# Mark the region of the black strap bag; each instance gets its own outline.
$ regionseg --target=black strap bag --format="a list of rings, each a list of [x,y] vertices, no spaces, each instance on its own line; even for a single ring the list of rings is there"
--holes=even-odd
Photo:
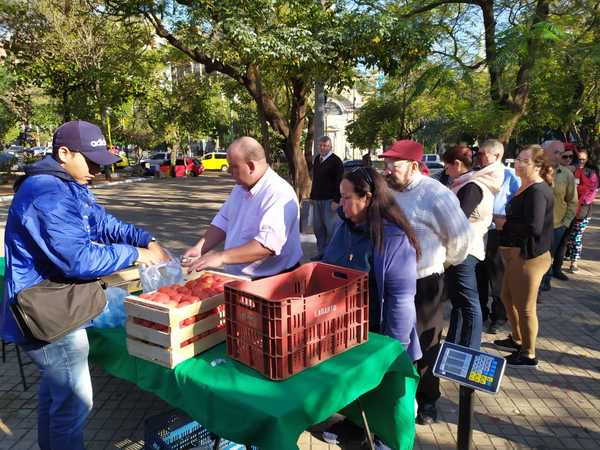
[[[17,294],[16,302],[11,307],[16,320],[25,336],[45,342],[52,342],[79,328],[97,316],[104,310],[106,303],[106,297],[101,280],[74,282],[61,282],[45,280],[30,288],[24,289]]]

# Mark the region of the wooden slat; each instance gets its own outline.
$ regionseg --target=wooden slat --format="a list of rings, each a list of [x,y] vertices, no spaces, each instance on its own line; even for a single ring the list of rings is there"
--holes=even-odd
[[[134,338],[127,337],[127,346],[129,354],[158,364],[168,368],[173,368],[179,363],[207,350],[224,341],[226,336],[225,329],[221,329],[197,341],[182,348],[167,349],[140,341]]]
[[[194,336],[215,328],[224,318],[224,312],[220,313],[212,314],[208,317],[180,329],[178,324],[169,332],[165,332],[140,325],[133,322],[133,318],[129,318],[126,324],[126,331],[128,336],[150,342],[161,346],[167,348],[171,347],[176,348],[184,341]]]

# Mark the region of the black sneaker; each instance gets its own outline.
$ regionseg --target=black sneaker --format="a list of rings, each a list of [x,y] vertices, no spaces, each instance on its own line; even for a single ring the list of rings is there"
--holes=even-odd
[[[417,415],[416,422],[421,425],[431,425],[437,421],[437,411],[434,403],[425,403],[419,406]]]
[[[490,334],[498,334],[498,332],[502,330],[503,326],[503,323],[497,322],[491,322],[488,328],[487,333]]]
[[[523,355],[520,352],[516,351],[505,357],[508,366],[518,368],[525,368],[536,369],[538,364],[537,358],[530,358]]]
[[[550,291],[551,289],[551,284],[549,280],[543,280],[540,286],[539,290],[543,292]]]
[[[503,339],[494,340],[493,343],[496,347],[502,350],[510,351],[512,352],[521,350],[521,345],[515,342],[511,335],[510,334],[507,338]]]
[[[554,271],[553,273],[553,277],[560,280],[564,281],[568,281],[569,279],[569,278],[562,270],[560,271]]]

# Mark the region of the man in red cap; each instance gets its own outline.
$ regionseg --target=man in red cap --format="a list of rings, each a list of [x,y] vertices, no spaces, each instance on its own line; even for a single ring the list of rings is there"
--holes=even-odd
[[[440,396],[439,379],[432,374],[433,366],[438,352],[444,323],[443,316],[444,267],[460,263],[466,258],[471,234],[469,223],[461,209],[457,197],[447,188],[437,181],[422,174],[419,167],[423,156],[423,145],[411,140],[399,140],[386,149],[382,156],[385,160],[385,175],[389,185],[395,192],[395,198],[415,230],[421,249],[421,256],[417,263],[417,288],[415,299],[419,337],[423,358],[417,362],[421,377],[417,395],[418,408],[417,423],[428,424],[434,423],[437,417],[436,403]]]

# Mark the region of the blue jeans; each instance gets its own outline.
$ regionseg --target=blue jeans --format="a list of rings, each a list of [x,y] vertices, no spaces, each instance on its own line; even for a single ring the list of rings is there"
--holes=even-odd
[[[92,398],[93,394],[88,362],[89,343],[85,329],[79,329],[54,342],[42,346],[36,345],[24,345],[24,349],[40,371],[40,377],[38,400],[38,442],[41,450],[84,450],[83,429],[87,418],[92,408]]]
[[[479,350],[481,341],[482,325],[482,312],[478,294],[475,268],[479,260],[470,254],[462,263],[451,267],[446,271],[447,291],[452,304],[452,308],[449,327],[446,340],[461,345]]]
[[[340,220],[337,212],[331,210],[332,200],[313,200],[313,229],[317,242],[318,254],[322,256],[333,235]]]

